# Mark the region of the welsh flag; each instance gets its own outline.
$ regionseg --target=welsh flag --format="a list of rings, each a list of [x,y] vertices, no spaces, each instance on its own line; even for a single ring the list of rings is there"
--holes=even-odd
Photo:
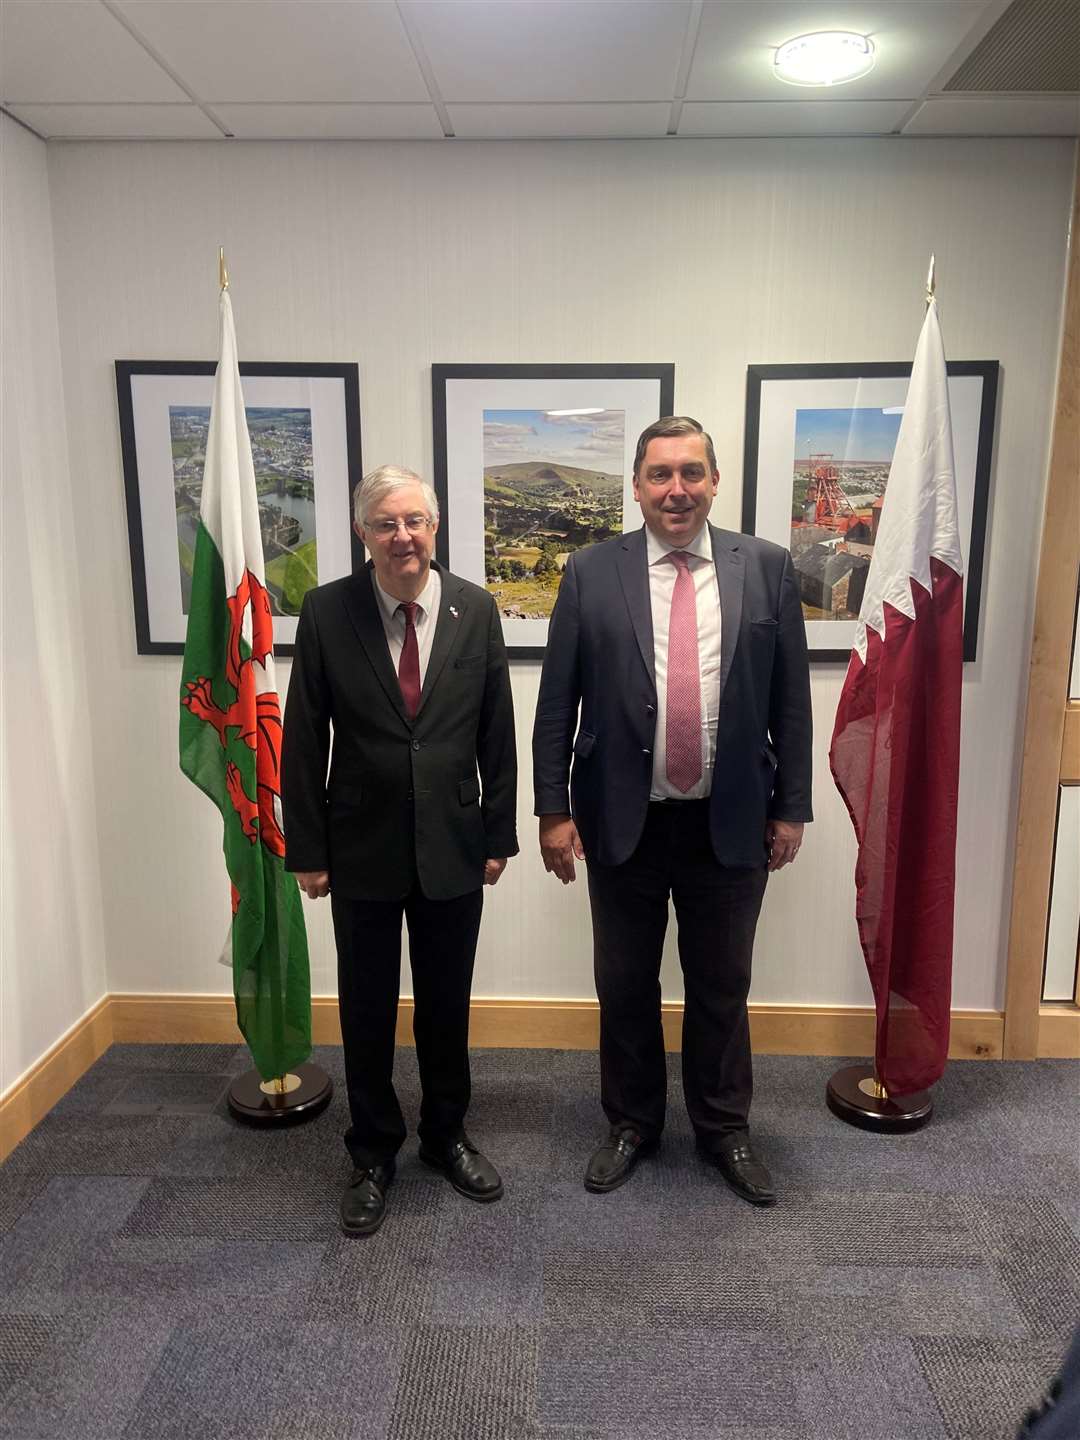
[[[223,849],[232,892],[231,953],[237,1020],[262,1079],[280,1077],[309,1057],[311,1008],[306,932],[297,883],[285,870],[279,782],[281,715],[274,674],[271,605],[265,585],[261,534],[254,468],[238,369],[236,339],[229,293],[223,288],[220,303],[220,350],[209,426],[180,697],[180,763],[182,771],[218,806],[224,823]]]
[[[930,302],[919,339],[850,662],[837,712],[830,752],[832,774],[850,813],[857,837],[856,920],[876,1003],[876,1073],[889,1095],[903,1096],[930,1087],[944,1071],[949,1042],[961,698],[963,583],[946,363],[935,301]]]

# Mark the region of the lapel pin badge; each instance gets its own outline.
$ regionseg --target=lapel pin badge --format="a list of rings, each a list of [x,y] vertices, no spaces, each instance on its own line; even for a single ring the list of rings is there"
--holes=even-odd
[[[455,606],[451,605],[449,608],[449,613],[455,620],[459,618],[459,611]]]

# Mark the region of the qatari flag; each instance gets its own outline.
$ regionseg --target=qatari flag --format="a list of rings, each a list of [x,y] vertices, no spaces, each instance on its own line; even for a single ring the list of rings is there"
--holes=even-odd
[[[930,301],[918,343],[851,658],[838,708],[830,750],[833,777],[849,809],[857,837],[856,920],[876,1002],[876,1074],[890,1095],[904,1096],[931,1086],[943,1073],[949,1042],[962,663],[962,570],[946,363],[935,301]]]

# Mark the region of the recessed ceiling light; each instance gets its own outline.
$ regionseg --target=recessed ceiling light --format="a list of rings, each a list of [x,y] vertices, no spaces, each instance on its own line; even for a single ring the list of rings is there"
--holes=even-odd
[[[874,46],[868,37],[852,32],[830,32],[808,33],[788,41],[775,51],[774,72],[778,78],[790,84],[807,87],[829,86],[854,80],[865,74],[873,67],[875,54]]]

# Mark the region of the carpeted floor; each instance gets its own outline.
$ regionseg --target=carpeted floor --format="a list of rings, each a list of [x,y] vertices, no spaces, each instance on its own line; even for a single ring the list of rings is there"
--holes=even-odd
[[[826,1111],[823,1086],[838,1060],[759,1057],[753,1133],[782,1191],[777,1209],[759,1212],[740,1201],[693,1154],[675,1066],[663,1149],[614,1195],[589,1196],[579,1180],[589,1151],[603,1133],[593,1052],[476,1051],[470,1132],[503,1171],[505,1200],[484,1208],[460,1198],[405,1148],[385,1227],[370,1241],[339,1235],[335,1208],[350,1166],[340,1141],[345,1109],[340,1049],[315,1052],[337,1086],[331,1109],[310,1125],[273,1135],[231,1123],[222,1095],[247,1053],[227,1046],[114,1046],[0,1167],[0,1435],[10,1440],[594,1440],[1012,1440],[1019,1418],[1056,1369],[1080,1310],[1080,1065],[1074,1062],[953,1063],[936,1091],[936,1117],[922,1133],[891,1140],[844,1127]],[[414,1117],[419,1089],[413,1052],[398,1052],[402,1100]]]

